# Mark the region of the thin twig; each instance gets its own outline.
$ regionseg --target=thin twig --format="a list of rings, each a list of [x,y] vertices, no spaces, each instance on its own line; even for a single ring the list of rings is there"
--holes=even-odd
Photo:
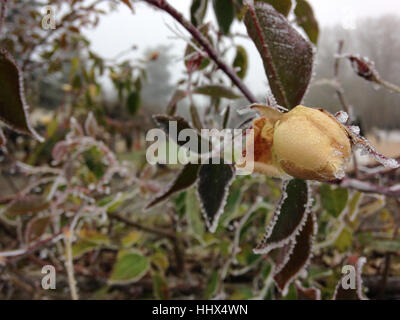
[[[6,262],[6,263],[15,262],[28,256],[31,255],[47,246],[54,244],[58,239],[59,241],[59,237],[62,233],[62,230],[54,235],[51,236],[43,240],[39,241],[27,248],[19,251],[15,250],[15,254],[10,255],[11,251],[5,252],[0,252],[0,256],[6,257]],[[7,258],[8,256],[11,258]]]
[[[255,97],[237,75],[234,70],[227,65],[219,56],[215,49],[211,45],[209,42],[197,28],[187,20],[183,16],[180,12],[179,12],[173,7],[165,0],[143,0],[146,2],[166,12],[170,15],[188,31],[197,41],[204,49],[208,55],[216,64],[232,81],[238,88],[248,100],[249,102],[253,103],[257,102]]]
[[[344,178],[340,180],[331,181],[330,184],[336,184],[342,187],[361,191],[367,193],[373,193],[385,195],[397,198],[400,198],[400,188],[396,187],[397,186],[392,187],[388,187],[382,186],[365,181],[363,181],[356,179],[348,178]]]
[[[335,58],[334,69],[334,78],[337,85],[336,93],[341,104],[343,108],[347,113],[349,117],[347,120],[347,125],[351,121],[350,117],[352,116],[351,112],[351,108],[349,104],[347,102],[344,95],[344,90],[341,84],[338,79],[339,73],[340,61],[340,57],[342,53],[344,42],[343,40],[340,40],[338,44],[338,48],[337,53]],[[358,162],[355,154],[354,152],[352,156],[353,158],[353,163],[355,175],[358,179],[360,177],[360,173],[358,167]]]
[[[175,233],[160,228],[144,226],[125,217],[117,213],[108,213],[109,217],[124,223],[135,228],[146,232],[155,234],[160,236],[165,237],[172,239],[176,237]]]
[[[66,257],[65,265],[66,269],[68,278],[68,282],[70,290],[72,300],[79,300],[78,294],[77,291],[77,287],[75,278],[74,273],[73,259],[72,252],[72,232],[74,231],[69,229],[64,231],[65,248],[66,252],[65,251]]]
[[[233,243],[232,242],[231,254],[229,258],[227,260],[222,269],[220,276],[221,281],[223,281],[226,277],[230,266],[234,261],[237,254],[239,253],[240,249],[240,244],[239,242],[240,238],[240,234],[245,224],[248,220],[253,212],[257,209],[261,202],[261,199],[257,199],[255,203],[250,207],[246,213],[241,219],[236,228]]]
[[[400,87],[394,84],[379,78],[378,80],[377,78],[377,83],[381,85],[387,89],[393,92],[400,94]]]

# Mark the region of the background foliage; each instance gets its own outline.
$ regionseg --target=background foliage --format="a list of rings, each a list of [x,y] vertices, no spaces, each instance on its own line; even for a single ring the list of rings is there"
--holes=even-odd
[[[96,27],[101,17],[123,5],[135,10],[135,1],[47,1],[62,15],[57,18],[57,29],[50,32],[41,28],[43,2],[0,1],[7,6],[0,34],[0,119],[7,125],[1,125],[0,200],[0,299],[173,299],[177,298],[276,299],[302,299],[361,298],[354,290],[347,296],[336,290],[343,264],[361,265],[361,256],[368,258],[363,270],[363,294],[370,298],[400,298],[399,187],[399,172],[373,163],[352,168],[342,182],[322,183],[293,180],[281,191],[281,181],[260,175],[234,177],[232,166],[199,166],[149,165],[145,158],[147,130],[177,118],[183,127],[206,128],[234,128],[252,119],[254,114],[239,114],[235,110],[252,102],[265,102],[265,97],[255,97],[243,83],[249,63],[246,49],[234,41],[239,35],[230,32],[233,21],[245,24],[250,38],[260,52],[269,86],[265,91],[268,104],[277,103],[289,109],[305,101],[306,105],[325,108],[333,112],[343,109],[350,111],[353,124],[361,124],[365,133],[372,133],[374,127],[398,128],[398,95],[358,77],[345,57],[336,55],[339,40],[344,40],[344,52],[359,52],[374,60],[382,77],[389,82],[398,82],[397,38],[392,35],[400,22],[395,18],[362,22],[354,35],[335,28],[320,30],[311,6],[304,0],[286,1],[261,0],[249,8],[240,0],[192,0],[189,20],[180,17],[166,1],[150,0],[145,2],[171,15],[189,32],[185,37],[188,46],[183,54],[186,74],[173,84],[168,66],[171,59],[167,48],[154,46],[138,59],[124,59],[125,52],[115,59],[105,59],[91,49],[90,41],[79,31],[84,27]],[[54,264],[57,272],[57,290],[41,289],[41,267]],[[214,12],[216,24],[204,23],[206,9]],[[376,35],[365,34],[363,24],[376,24]],[[274,232],[265,239],[264,232],[276,222]],[[105,79],[112,84],[112,90],[106,88]]]

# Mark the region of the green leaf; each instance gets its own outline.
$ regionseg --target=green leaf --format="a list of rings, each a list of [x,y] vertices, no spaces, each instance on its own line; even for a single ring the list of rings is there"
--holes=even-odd
[[[148,204],[145,208],[148,209],[155,205],[160,203],[165,200],[173,194],[182,191],[186,189],[195,183],[197,179],[200,166],[200,164],[194,164],[188,163],[177,176],[175,180],[168,186]]]
[[[228,34],[229,32],[230,27],[233,21],[235,16],[235,12],[232,0],[213,0],[213,4],[214,10],[218,24],[220,29],[223,34]]]
[[[331,215],[335,217],[339,216],[346,206],[348,199],[348,193],[347,189],[343,188],[337,188],[333,189],[330,185],[326,184],[322,184],[319,190],[321,198],[321,203],[323,208]]]
[[[191,3],[190,11],[191,23],[196,27],[202,24],[207,10],[208,0],[192,0],[192,5]]]
[[[287,182],[285,182],[282,189],[282,194],[273,216],[272,220],[268,226],[266,233],[261,241],[254,250],[256,253],[265,254],[273,249],[281,247],[291,242],[306,220],[309,212],[311,203],[309,185],[305,180],[294,179]]]
[[[246,76],[248,65],[248,58],[246,50],[242,46],[238,45],[236,49],[236,55],[234,60],[233,65],[235,69],[239,69],[237,72],[238,76],[242,79]]]
[[[193,190],[188,190],[186,197],[186,217],[191,232],[195,237],[201,241],[203,237],[205,231],[204,224],[201,218],[201,212],[198,200]]]
[[[284,265],[279,265],[275,271],[274,280],[277,286],[284,296],[286,294],[289,284],[297,277],[306,266],[311,256],[314,237],[316,233],[316,220],[313,213],[307,214],[307,219],[305,224],[292,242],[288,251],[289,259],[284,259]]]
[[[297,22],[303,29],[307,35],[311,42],[317,45],[319,33],[319,27],[312,8],[310,4],[305,0],[297,0],[296,3],[297,3],[294,12],[297,18]]]
[[[14,200],[6,210],[6,214],[12,216],[28,214],[35,214],[48,209],[50,205],[46,198],[42,196],[36,195],[28,195],[23,198]]]
[[[255,0],[258,2],[262,2],[267,3],[273,6],[276,11],[282,14],[287,17],[290,11],[292,5],[292,1],[290,0]]]
[[[149,269],[150,263],[148,258],[144,256],[139,252],[135,251],[120,251],[117,256],[117,259],[114,265],[111,276],[109,280],[110,284],[126,284],[131,283],[137,281],[145,275]]]
[[[128,112],[132,115],[135,115],[139,109],[141,101],[140,93],[135,91],[130,93],[127,99],[127,108]]]
[[[85,240],[80,240],[73,244],[72,249],[72,254],[73,258],[77,258],[88,252],[100,247],[100,244],[99,244]]]
[[[28,119],[28,106],[25,100],[23,80],[23,76],[14,59],[8,51],[3,48],[0,48],[0,119],[14,130],[18,132],[31,135],[36,139],[42,143],[43,139],[31,126]]]
[[[110,239],[105,235],[95,230],[87,229],[82,229],[79,234],[79,240],[73,244],[72,249],[72,254],[74,258],[77,258],[88,252],[89,252],[102,246],[106,246],[110,244]]]
[[[136,231],[132,231],[121,239],[121,245],[126,248],[130,247],[135,244],[141,239],[142,235],[140,232]]]
[[[231,220],[232,219],[234,218],[238,210],[239,205],[242,198],[242,190],[239,188],[237,188],[232,190],[229,194],[227,199],[227,203],[223,214],[221,217],[221,223],[225,226],[227,226]]]
[[[108,245],[110,244],[110,240],[108,236],[99,232],[95,230],[89,229],[82,229],[79,234],[80,239],[96,244],[103,245]]]
[[[164,276],[159,273],[154,273],[153,278],[153,290],[155,298],[159,300],[164,300],[169,299],[169,295],[170,296],[167,282]]]
[[[200,201],[202,210],[206,224],[210,231],[211,232],[215,232],[221,215],[225,206],[229,188],[234,178],[234,167],[231,165],[223,163],[223,159],[209,159],[207,164],[202,164],[199,170],[198,194]]]
[[[348,250],[351,247],[353,238],[352,231],[350,228],[346,227],[345,227],[340,234],[337,239],[336,239],[334,244],[339,251],[340,252],[344,252]]]
[[[241,96],[237,94],[231,89],[227,87],[219,85],[206,85],[195,88],[194,87],[193,93],[198,94],[206,95],[214,98],[218,98],[237,99],[241,97]]]
[[[207,283],[206,289],[205,292],[205,299],[211,299],[215,294],[217,292],[218,286],[219,275],[217,270],[214,270],[211,275]]]
[[[271,90],[278,104],[290,109],[300,104],[309,84],[312,75],[313,57],[313,50],[311,44],[307,41],[290,25],[288,21],[269,4],[257,2],[254,7],[250,6],[246,13],[244,21],[249,35],[254,42],[262,58],[265,70]]]

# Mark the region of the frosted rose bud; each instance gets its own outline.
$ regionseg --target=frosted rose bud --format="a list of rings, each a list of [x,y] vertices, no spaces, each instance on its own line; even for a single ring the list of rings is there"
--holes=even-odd
[[[303,106],[298,106],[288,112],[282,115],[281,119],[276,122],[274,128],[272,151],[276,164],[288,174],[296,178],[323,181],[327,181],[342,178],[345,173],[345,168],[351,154],[351,143],[348,135],[344,127],[332,116],[321,110],[310,108]]]

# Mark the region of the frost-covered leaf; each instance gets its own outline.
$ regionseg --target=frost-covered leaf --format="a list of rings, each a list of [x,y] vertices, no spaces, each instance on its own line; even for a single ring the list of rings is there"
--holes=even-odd
[[[290,109],[300,104],[309,84],[312,75],[313,55],[313,50],[311,44],[302,37],[289,23],[284,16],[278,13],[271,5],[257,2],[254,6],[249,6],[244,19],[248,34],[254,42],[262,58],[266,74],[268,78],[271,90],[279,105],[283,106]]]
[[[42,196],[36,195],[28,195],[22,198],[14,200],[6,210],[6,214],[11,216],[27,214],[38,213],[47,209],[50,205],[46,198]]]
[[[307,35],[311,42],[317,45],[319,33],[319,27],[312,8],[308,1],[304,0],[296,0],[296,6],[294,12],[296,16],[297,22],[303,29]]]
[[[155,205],[160,203],[165,200],[173,194],[184,190],[192,185],[196,182],[198,176],[198,172],[201,164],[194,164],[188,163],[177,176],[175,180],[169,185],[146,206],[147,210]]]
[[[72,245],[72,254],[73,258],[78,258],[84,254],[93,250],[100,247],[100,244],[99,244],[84,240],[79,240]]]
[[[239,45],[236,49],[236,54],[235,58],[233,62],[233,66],[236,70],[236,71],[238,75],[242,80],[246,75],[248,66],[248,56],[246,51],[244,47]]]
[[[333,188],[327,184],[322,184],[319,191],[321,198],[322,207],[331,215],[337,218],[342,212],[346,206],[348,198],[348,190],[344,188]]]
[[[121,239],[121,245],[126,248],[130,247],[135,244],[141,239],[142,235],[143,234],[138,231],[133,231],[129,233]]]
[[[151,258],[151,262],[161,271],[164,272],[168,269],[169,265],[168,256],[167,258],[167,253],[162,250],[160,250],[153,254]]]
[[[214,10],[219,27],[222,33],[227,34],[229,33],[230,27],[234,19],[235,15],[234,7],[233,5],[233,1],[231,0],[213,0],[213,4]]]
[[[82,229],[79,233],[79,240],[73,244],[72,249],[72,257],[77,258],[88,252],[101,247],[102,246],[106,246],[110,244],[110,240],[109,237],[95,230],[89,229]]]
[[[193,93],[205,95],[215,98],[219,98],[236,99],[240,98],[241,96],[236,93],[230,88],[220,85],[205,85],[193,89]]]
[[[25,236],[27,243],[34,241],[41,237],[44,233],[50,222],[50,217],[36,217],[32,219],[31,219],[27,225],[25,233]]]
[[[123,250],[118,253],[116,262],[115,262],[109,282],[112,284],[126,284],[131,283],[137,281],[144,276],[147,272],[149,268],[150,264],[149,259],[143,255],[139,252],[135,251],[127,251]]]
[[[223,159],[219,159],[219,164],[213,164],[210,158],[208,164],[202,164],[199,170],[198,193],[202,210],[207,227],[211,232],[215,232],[216,228],[217,228],[219,219],[223,211],[228,193],[229,188],[234,178],[234,168],[232,165],[223,163]],[[214,159],[214,163],[218,162]]]
[[[333,298],[335,300],[366,300],[362,293],[362,278],[361,276],[362,272],[362,268],[366,260],[364,257],[357,258],[351,255],[348,260],[348,264],[354,266],[355,275],[348,273],[344,275],[337,285]],[[348,285],[352,284],[349,283],[352,276],[355,276],[355,286],[353,289],[351,286],[347,288],[343,288],[343,284]]]
[[[208,0],[192,0],[192,5],[191,3],[190,11],[191,23],[196,27],[202,24],[204,18],[206,13],[207,9]]]
[[[273,216],[272,220],[268,226],[266,233],[261,241],[254,250],[256,253],[265,254],[276,248],[282,247],[290,242],[301,228],[305,221],[310,210],[311,202],[310,187],[307,181],[297,179],[293,179],[288,182],[284,182],[282,189],[282,194]]]
[[[205,231],[204,224],[201,218],[201,212],[198,200],[193,190],[188,190],[186,196],[185,202],[186,206],[186,218],[192,234],[197,238],[201,240],[203,237]]]
[[[321,293],[319,289],[314,287],[307,288],[303,287],[300,281],[296,280],[295,283],[295,285],[297,293],[297,299],[300,300],[321,300]]]
[[[276,11],[284,15],[284,16],[288,16],[289,13],[292,5],[292,1],[290,0],[255,0],[258,2],[262,2],[267,3],[273,6]]]
[[[289,252],[284,264],[275,270],[274,280],[277,286],[282,293],[286,296],[287,289],[292,280],[296,278],[299,274],[307,265],[311,257],[312,247],[317,226],[315,217],[313,213],[307,214],[307,219],[305,224],[292,242],[291,249]]]
[[[23,77],[13,57],[4,48],[0,48],[0,119],[14,130],[22,133],[31,135],[39,141],[43,141],[43,138],[34,130],[29,122],[28,115],[28,107],[25,98],[23,81]]]

